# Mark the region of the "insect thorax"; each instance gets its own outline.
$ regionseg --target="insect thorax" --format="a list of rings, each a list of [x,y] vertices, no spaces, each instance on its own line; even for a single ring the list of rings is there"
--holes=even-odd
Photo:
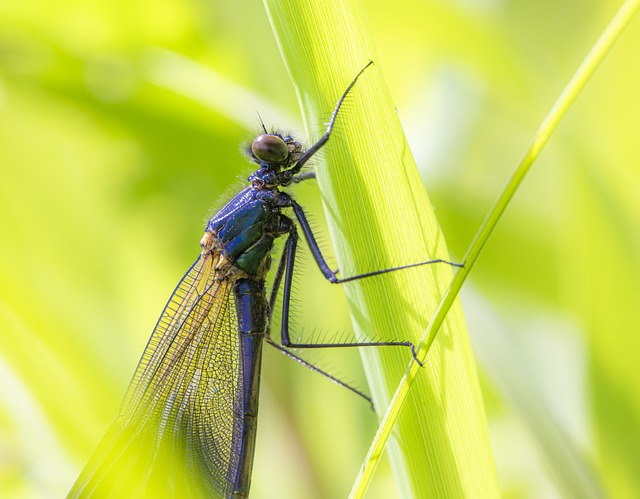
[[[276,238],[288,232],[291,224],[289,219],[280,213],[282,205],[289,197],[275,189],[257,189],[253,187],[248,187],[237,195],[214,216],[208,222],[203,242],[220,251],[234,266],[252,276],[263,278],[268,270],[270,263],[270,253]]]

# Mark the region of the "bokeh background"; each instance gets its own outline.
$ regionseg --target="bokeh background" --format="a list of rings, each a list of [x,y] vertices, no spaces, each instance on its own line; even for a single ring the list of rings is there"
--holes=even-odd
[[[196,255],[205,218],[241,185],[251,168],[240,152],[240,144],[256,134],[257,116],[305,136],[295,93],[280,57],[262,3],[257,0],[231,2],[24,0],[0,2],[0,498],[63,497],[116,412],[130,377],[163,304]],[[640,497],[640,364],[640,233],[639,212],[640,23],[636,20],[609,56],[556,133],[511,206],[481,258],[462,297],[479,366],[495,456],[505,498],[599,497]],[[543,117],[621,2],[601,0],[473,0],[384,2],[369,0],[365,3],[377,47],[376,63],[383,70],[452,254],[459,261]],[[267,348],[265,355],[253,498],[326,498],[346,496],[376,429],[376,418],[365,402]],[[296,329],[304,334],[349,336],[351,329],[342,291],[324,282],[308,255],[296,283]],[[312,359],[358,386],[365,386],[357,355],[323,351]],[[309,210],[319,233],[327,235],[320,198],[313,183],[296,187],[297,198]],[[388,464],[382,463],[369,497],[397,497]]]

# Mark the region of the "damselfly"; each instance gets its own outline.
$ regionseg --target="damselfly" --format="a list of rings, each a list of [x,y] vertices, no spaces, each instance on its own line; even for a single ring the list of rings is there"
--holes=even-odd
[[[291,342],[288,328],[292,278],[300,228],[324,277],[333,283],[342,283],[410,267],[444,261],[434,260],[340,279],[327,264],[319,249],[303,209],[290,195],[279,188],[310,177],[300,173],[302,168],[329,140],[341,106],[358,79],[373,62],[369,62],[356,76],[339,99],[322,138],[307,150],[292,138],[283,134],[264,132],[255,139],[248,150],[249,158],[260,166],[248,179],[250,184],[227,203],[208,223],[200,244],[203,250],[175,289],[156,325],[131,382],[119,413],[69,493],[69,497],[204,497],[243,498],[248,496],[254,454],[262,346],[264,341],[313,369],[346,386],[292,353],[289,348],[306,348],[380,346],[403,346],[413,349],[411,342],[380,342],[336,344],[300,344]],[[265,284],[275,238],[285,236],[286,240],[268,301]],[[281,345],[269,337],[269,323],[281,284],[283,289]],[[284,214],[284,210],[292,210],[296,223]]]

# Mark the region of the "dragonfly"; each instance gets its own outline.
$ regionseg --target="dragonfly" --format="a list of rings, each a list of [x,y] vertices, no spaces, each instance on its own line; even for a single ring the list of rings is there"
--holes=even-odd
[[[449,262],[438,259],[342,278],[329,267],[318,246],[304,210],[292,195],[280,189],[314,176],[300,171],[329,140],[343,103],[360,77],[374,63],[370,61],[357,74],[339,98],[322,137],[307,150],[289,135],[268,132],[265,126],[248,148],[248,157],[259,167],[248,179],[248,186],[235,195],[206,225],[199,256],[177,285],[158,320],[133,376],[118,414],[68,494],[68,498],[100,497],[169,497],[248,498],[256,439],[262,347],[265,342],[301,363],[370,400],[367,396],[293,353],[290,349],[381,346],[408,347],[417,361],[413,344],[407,341],[332,343],[298,343],[291,340],[289,326],[291,287],[300,229],[322,274],[330,283],[343,283],[420,265]],[[285,240],[268,299],[265,284],[275,240],[283,236]],[[271,316],[282,286],[281,343],[272,340],[269,331]],[[292,219],[283,212],[293,212]]]

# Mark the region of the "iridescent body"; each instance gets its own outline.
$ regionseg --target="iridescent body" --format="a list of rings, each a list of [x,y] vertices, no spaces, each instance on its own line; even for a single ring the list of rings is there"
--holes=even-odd
[[[306,151],[290,137],[266,131],[255,139],[248,150],[249,158],[260,166],[249,178],[250,185],[235,196],[208,222],[201,243],[201,254],[176,287],[156,325],[131,382],[118,416],[76,481],[68,497],[121,498],[246,498],[249,492],[255,444],[262,345],[264,340],[308,367],[317,371],[368,399],[365,395],[309,364],[289,351],[288,347],[306,348],[380,346],[414,347],[410,342],[364,342],[333,344],[293,344],[289,338],[288,321],[291,287],[298,236],[296,225],[282,210],[291,210],[323,275],[332,283],[342,283],[414,266],[443,261],[435,260],[340,279],[327,265],[318,247],[302,207],[280,188],[310,177],[299,173],[302,167],[328,140],[342,102],[371,61],[358,74],[339,99],[323,137]],[[269,321],[280,284],[283,288],[281,346],[271,339],[268,332]],[[265,278],[270,266],[270,255],[275,239],[282,236],[286,239],[268,302],[266,297]]]
[[[255,442],[262,344],[268,326],[269,306],[266,299],[265,278],[270,265],[270,254],[276,237],[292,232],[293,222],[280,211],[294,202],[289,195],[278,190],[278,186],[292,181],[282,170],[299,159],[302,152],[301,146],[289,137],[270,135],[257,137],[253,149],[270,159],[274,157],[273,152],[259,150],[260,142],[273,142],[282,149],[277,163],[262,162],[252,151],[252,158],[262,166],[250,179],[251,185],[239,193],[208,222],[201,244],[203,252],[178,285],[161,315],[132,380],[119,415],[71,491],[69,497],[136,497],[246,497],[249,489]],[[135,477],[127,482],[121,477]]]

